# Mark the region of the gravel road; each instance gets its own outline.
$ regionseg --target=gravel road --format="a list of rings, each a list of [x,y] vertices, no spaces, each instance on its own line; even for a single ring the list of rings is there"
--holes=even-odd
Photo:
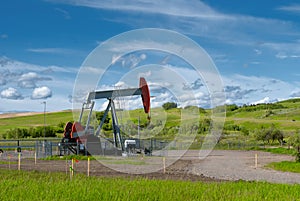
[[[272,154],[272,153],[256,151],[244,151],[216,150],[212,151],[208,157],[203,160],[199,159],[199,151],[194,150],[186,152],[183,157],[171,165],[166,167],[165,171],[162,170],[162,158],[158,157],[149,157],[144,159],[148,165],[142,164],[135,165],[118,163],[110,164],[110,166],[123,171],[117,171],[111,168],[105,166],[97,161],[91,161],[91,175],[98,176],[127,176],[141,176],[149,178],[190,180],[191,181],[219,181],[226,180],[265,181],[275,183],[288,183],[292,184],[296,183],[300,184],[300,173],[295,173],[276,171],[265,167],[266,164],[273,162],[286,161],[290,161],[294,160],[294,157],[286,155]],[[34,159],[32,157],[22,159],[21,169],[26,170],[51,171],[59,171],[64,172],[68,170],[68,167],[65,161],[52,161],[38,160],[36,166],[34,163]],[[157,164],[161,168],[157,171],[154,171],[147,174],[126,174],[126,168],[130,168],[130,170],[137,170],[143,168],[157,168]],[[76,166],[76,171],[79,172],[85,173],[87,169],[87,161],[80,161]],[[176,158],[184,152],[180,151],[172,150],[167,153],[169,158]],[[8,168],[8,160],[7,156],[1,156],[0,161],[4,161],[4,163],[0,164],[0,168]],[[17,169],[17,158],[15,154],[14,153],[12,159],[11,169]],[[257,166],[255,162],[255,156],[257,153]],[[25,151],[22,156],[29,155]],[[108,162],[113,162],[110,160],[104,160]],[[121,158],[117,160],[123,160]],[[136,158],[138,160],[142,159]]]
[[[190,171],[194,174],[220,179],[229,180],[261,181],[265,181],[275,183],[289,183],[291,184],[296,183],[300,184],[300,173],[295,173],[276,171],[265,167],[266,164],[273,162],[286,161],[290,161],[294,160],[294,157],[285,155],[274,154],[266,152],[252,151],[238,151],[218,150],[214,150],[206,159],[202,160],[196,160],[197,151],[190,151],[185,155],[184,159],[193,159]],[[257,165],[256,167],[255,160],[255,154],[257,154]]]

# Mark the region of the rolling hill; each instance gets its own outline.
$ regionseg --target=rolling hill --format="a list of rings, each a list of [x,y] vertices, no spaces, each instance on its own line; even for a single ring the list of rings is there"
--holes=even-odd
[[[227,110],[224,128],[224,133],[228,136],[250,136],[257,130],[271,127],[272,125],[284,132],[285,136],[289,136],[297,130],[300,130],[300,99],[292,99],[270,104],[247,105],[241,106],[231,105],[227,105],[226,110]],[[171,138],[179,124],[181,123],[181,108],[174,108],[166,111],[161,108],[154,108],[151,113],[152,117],[151,125],[154,130],[156,126],[165,127],[160,132],[158,136],[165,138]],[[45,125],[44,124],[44,113],[25,113],[27,114],[0,115],[0,137],[4,135],[7,130],[15,128],[27,128]],[[149,126],[146,116],[140,108],[126,113],[123,112],[120,120],[121,124],[126,125],[133,130],[137,130],[138,119],[140,116],[140,123],[141,127]],[[46,114],[46,125],[55,127],[62,126],[65,122],[74,120],[71,110],[66,111],[54,112],[50,112]],[[210,120],[210,110],[205,110],[201,109],[200,118],[200,123],[198,128],[203,130],[199,134],[203,131],[205,132],[209,128]],[[105,133],[111,133],[108,129]]]

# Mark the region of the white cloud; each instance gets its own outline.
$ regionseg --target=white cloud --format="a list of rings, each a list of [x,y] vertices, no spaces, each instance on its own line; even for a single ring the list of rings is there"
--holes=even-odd
[[[85,74],[89,75],[96,74],[98,75],[103,73],[104,71],[105,70],[100,67],[86,66],[82,67],[84,68],[81,68],[79,73],[81,74]]]
[[[30,48],[28,49],[27,50],[27,51],[35,53],[41,53],[58,54],[73,54],[82,53],[77,50],[70,49],[64,48]]]
[[[0,109],[0,112],[11,111],[40,111],[41,108],[40,103],[40,98],[47,98],[47,104],[49,101],[49,110],[59,110],[72,108],[68,100],[68,95],[72,93],[75,78],[78,68],[73,67],[49,66],[42,66],[15,60],[5,57],[0,57],[0,105],[5,106]],[[15,99],[23,99],[20,101],[16,102]]]
[[[268,103],[272,102],[271,101],[269,97],[264,97],[263,99],[250,103],[256,105],[257,104]]]
[[[150,76],[152,75],[150,74],[152,74],[150,70],[148,71],[139,73],[138,76],[138,77],[142,77],[146,78]]]
[[[275,57],[280,59],[295,58],[300,58],[298,57],[300,54],[300,42],[298,41],[294,41],[296,42],[286,43],[266,43],[262,44],[262,47],[265,47],[270,49],[271,50],[276,52],[276,53]]]
[[[143,53],[143,54],[140,55],[140,59],[143,60],[145,60],[147,57],[147,55]]]
[[[12,99],[16,100],[19,99],[23,99],[22,95],[17,91],[17,89],[10,87],[2,91],[1,92],[1,97],[7,99]]]
[[[38,77],[37,73],[33,72],[29,72],[29,73],[22,74],[19,80],[21,81],[24,80],[39,79],[39,75]]]
[[[136,54],[131,54],[123,56],[115,54],[112,56],[112,60],[111,63],[114,64],[119,63],[123,66],[121,67],[126,67],[133,68],[137,67],[140,63],[141,62],[147,58],[146,54],[134,55]],[[114,50],[117,49],[117,51],[120,51],[122,46],[121,44],[118,48],[113,48]],[[127,46],[128,44],[127,45],[126,43],[125,48],[132,48],[132,46]],[[123,46],[122,50],[124,48]]]
[[[230,76],[223,76],[224,83],[227,100],[228,102],[233,103],[240,105],[245,104],[250,104],[262,101],[262,100],[267,101],[267,96],[270,102],[275,102],[273,101],[287,99],[291,96],[291,92],[292,92],[299,88],[299,83],[291,83],[277,79],[269,77],[247,76],[235,74]]]
[[[52,96],[52,92],[47,86],[43,86],[41,87],[35,88],[32,93],[32,94],[31,98],[34,99],[43,99],[50,98]]]
[[[8,37],[8,35],[6,34],[0,34],[0,38],[3,39],[9,38]]]
[[[55,8],[55,10],[62,14],[64,18],[64,19],[68,20],[72,18],[71,17],[68,11],[65,10],[60,8]]]
[[[298,88],[296,89],[295,90],[291,92],[290,97],[293,98],[300,98],[300,89]]]
[[[52,80],[51,78],[47,77],[43,77],[39,76],[36,72],[27,72],[29,73],[25,73],[21,75],[18,81],[18,86],[22,88],[35,88],[36,86],[36,82],[39,81],[47,81]]]
[[[289,57],[285,54],[287,53],[280,52],[276,54],[276,58],[283,59],[285,59]]]
[[[118,89],[121,88],[128,88],[128,84],[127,86],[126,83],[122,81],[117,82],[114,86],[114,87]]]
[[[151,18],[145,18],[128,15],[126,18],[119,17],[118,21],[133,25],[135,27],[157,27],[175,30],[182,33],[204,37],[224,43],[235,45],[252,45],[258,41],[268,41],[271,35],[289,34],[298,32],[295,28],[292,23],[280,20],[267,18],[262,18],[244,15],[223,13],[213,8],[201,1],[195,0],[190,0],[188,3],[184,0],[176,0],[172,1],[164,0],[159,1],[143,0],[130,0],[108,1],[86,0],[49,0],[53,2],[69,4],[75,6],[81,6],[98,9],[123,11],[132,14],[144,14],[163,15],[159,20],[154,20]],[[255,36],[248,33],[252,33],[255,31]],[[268,28],[272,26],[272,30]]]
[[[222,12],[222,10],[213,8],[203,1],[191,0],[187,4],[185,0],[176,0],[172,1],[164,0],[159,1],[143,0],[121,0],[117,1],[77,0],[49,0],[56,3],[62,3],[77,6],[82,6],[96,9],[111,10],[115,10],[119,11],[119,15],[114,15],[111,20],[126,24],[134,28],[156,27],[173,30],[188,35],[199,36],[197,39],[211,42],[218,45],[223,44],[236,46],[249,46],[254,50],[257,55],[261,55],[264,50],[264,56],[268,53],[264,48],[262,51],[260,43],[264,44],[265,41],[273,41],[275,43],[284,39],[298,36],[299,30],[292,22],[288,21],[237,14],[233,12],[229,13]],[[288,55],[300,55],[300,52],[280,50]],[[229,56],[215,61],[224,63],[233,58]],[[118,49],[116,49],[116,54],[112,59],[113,65],[118,58]],[[127,46],[123,44],[117,48],[126,49]],[[124,61],[121,61],[123,66],[130,65]],[[137,62],[132,62],[130,66],[135,67]],[[153,16],[158,16],[159,20],[153,20]],[[292,48],[300,47],[300,44],[295,44]],[[132,46],[137,44],[128,43],[128,47]],[[280,52],[277,49],[274,56]],[[247,50],[241,49],[242,53]],[[293,59],[298,57],[289,57]],[[123,14],[127,15],[124,18]]]
[[[113,55],[112,58],[111,64],[115,64],[121,57],[121,55]]]
[[[185,0],[163,1],[139,0],[138,1],[134,0],[105,1],[89,0],[51,0],[49,1],[69,4],[77,6],[81,6],[99,9],[119,10],[124,11],[132,11],[136,12],[153,13],[174,16],[197,18],[203,18],[213,20],[227,19],[230,17],[217,12],[212,9],[201,1],[191,0],[187,4]]]
[[[261,55],[262,54],[262,50],[256,49],[254,49],[254,51],[257,55]]]
[[[22,88],[35,88],[36,87],[36,83],[32,80],[22,80],[24,81],[19,81],[18,84],[19,87]]]
[[[77,73],[77,69],[73,68],[56,66],[45,66],[37,65],[20,61],[14,60],[4,56],[0,57],[0,67],[2,67],[2,69],[6,69],[6,71],[9,71],[14,74],[17,75],[24,72],[34,72],[39,73],[37,72],[51,71],[60,72],[73,73]]]
[[[295,5],[282,6],[277,9],[279,10],[295,13],[300,13],[300,4],[293,4]]]

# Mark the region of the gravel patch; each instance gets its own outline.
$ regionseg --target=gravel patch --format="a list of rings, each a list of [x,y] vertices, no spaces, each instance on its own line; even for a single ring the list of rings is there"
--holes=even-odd
[[[265,167],[268,163],[275,162],[286,161],[290,161],[294,160],[294,157],[286,155],[272,154],[272,153],[256,151],[240,151],[218,150],[214,150],[206,159],[202,160],[196,160],[197,151],[192,151],[186,154],[185,158],[191,158],[196,157],[192,161],[193,163],[190,170],[193,174],[206,176],[224,180],[231,180],[260,181],[265,181],[275,183],[281,183],[300,184],[300,174],[298,173],[283,172],[270,169]],[[255,161],[255,154],[257,154],[257,167]]]
[[[185,153],[178,161],[177,159],[184,151],[180,151],[172,150],[167,153],[166,162],[172,162],[171,166],[167,164],[165,169],[163,169],[162,157],[146,157],[143,159],[135,158],[138,160],[145,160],[145,164],[140,164],[136,165],[130,164],[120,164],[110,160],[106,162],[113,164],[109,167],[115,167],[115,170],[104,165],[96,161],[91,161],[90,176],[127,177],[144,177],[149,178],[178,180],[201,181],[207,182],[216,181],[235,181],[239,180],[252,181],[264,181],[274,183],[279,183],[300,184],[300,173],[283,172],[270,169],[265,167],[268,163],[284,161],[293,161],[294,157],[287,155],[281,155],[258,151],[214,150],[204,159],[199,159],[199,151],[195,150],[191,150]],[[30,152],[22,152],[23,157],[21,168],[22,170],[53,171],[66,172],[67,175],[69,171],[69,162],[64,160],[52,161],[38,160],[36,165]],[[6,168],[17,169],[17,153],[10,153],[11,157],[11,163],[9,167],[8,163],[8,159],[7,154],[0,156],[0,168]],[[126,168],[130,168],[130,170],[137,170],[143,168],[157,168],[158,165],[161,168],[157,171],[146,174],[131,174],[125,173]],[[87,161],[81,161],[75,164],[76,172],[86,173],[87,167]],[[255,156],[257,153],[257,165],[255,162]],[[116,169],[122,170],[124,171],[116,171]],[[173,159],[177,161],[175,163]]]

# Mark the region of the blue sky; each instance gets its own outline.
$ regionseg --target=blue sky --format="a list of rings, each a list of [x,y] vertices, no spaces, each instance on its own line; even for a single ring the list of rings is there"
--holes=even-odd
[[[47,110],[52,111],[73,108],[70,99],[77,73],[81,65],[92,50],[108,39],[118,34],[135,29],[146,28],[161,28],[176,31],[192,39],[205,49],[214,61],[223,81],[226,94],[226,103],[247,104],[263,102],[271,102],[300,96],[300,72],[299,68],[300,60],[300,3],[296,1],[275,1],[267,0],[261,1],[255,0],[247,2],[238,0],[201,1],[197,0],[186,1],[182,0],[167,1],[135,0],[104,1],[88,0],[5,0],[1,2],[0,15],[0,112],[15,111],[42,111],[44,106],[40,103],[47,100]],[[146,64],[146,60],[152,58],[152,63],[156,58],[146,53],[137,53],[120,59],[116,64],[123,65],[130,63],[137,66]],[[196,97],[204,100],[199,106],[207,106],[207,93],[199,88]],[[157,100],[169,100],[166,93],[162,93],[162,97],[157,96]],[[195,86],[197,78],[191,78],[191,82],[184,85]],[[101,83],[104,88],[117,83]],[[175,59],[171,65],[176,67],[180,65]],[[152,87],[159,83],[152,82]]]

